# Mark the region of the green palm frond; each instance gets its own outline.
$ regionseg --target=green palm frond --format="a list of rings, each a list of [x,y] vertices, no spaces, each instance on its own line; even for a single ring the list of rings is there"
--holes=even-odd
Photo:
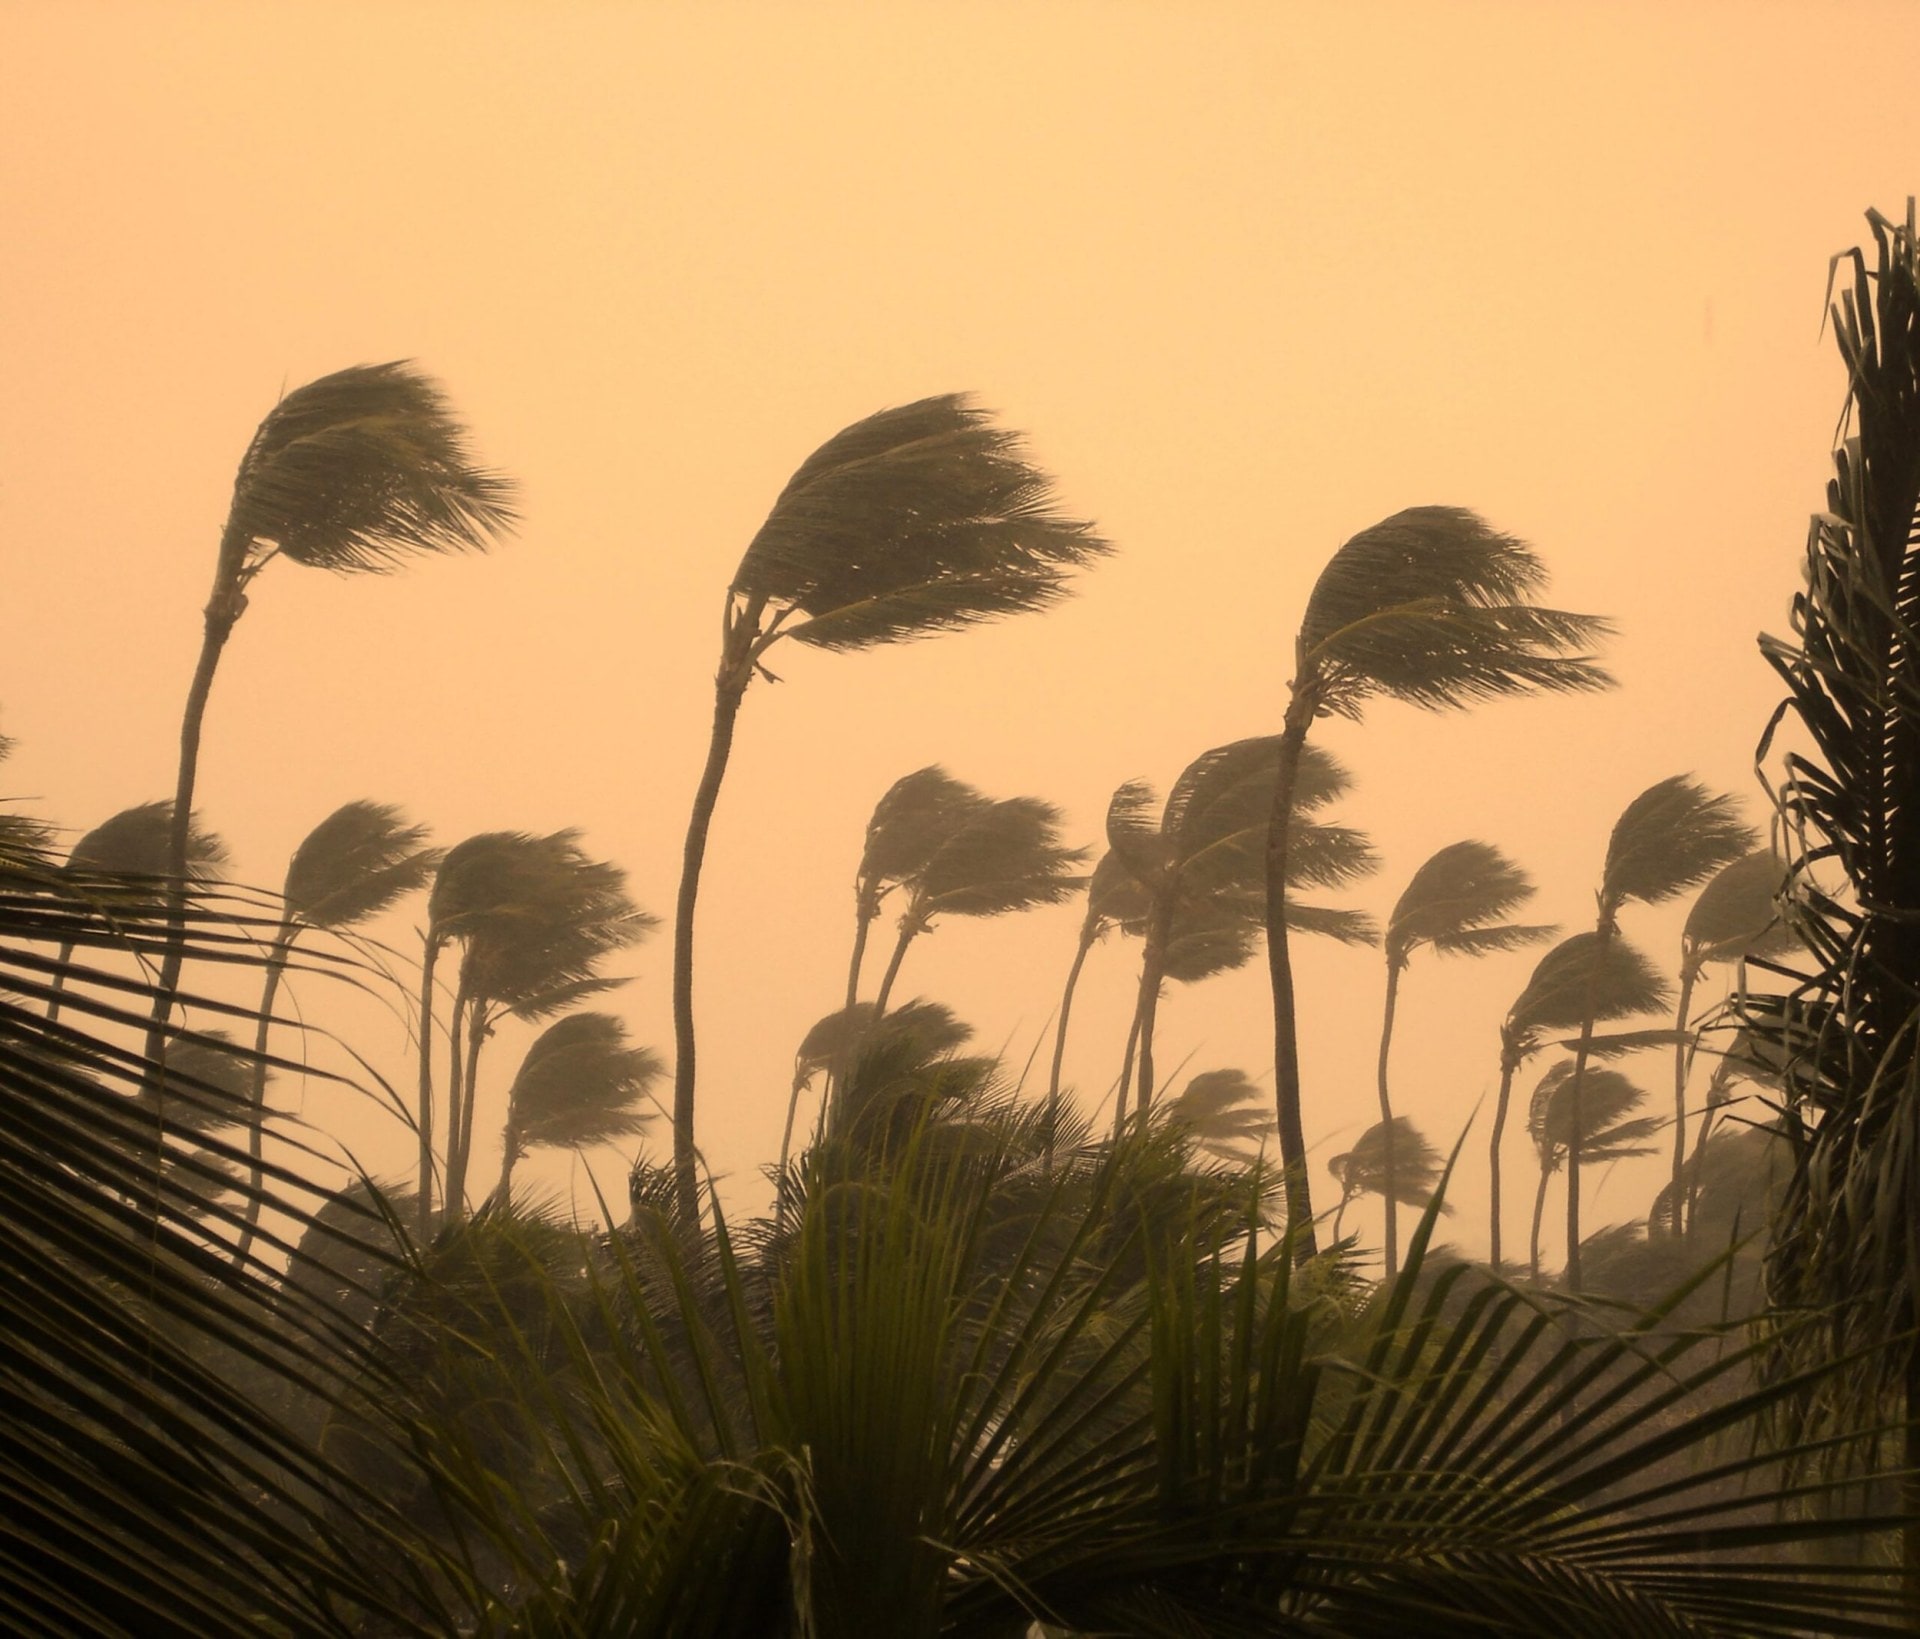
[[[1018,436],[997,428],[962,395],[950,394],[882,411],[840,431],[796,470],[745,553],[732,584],[737,596],[792,614],[780,634],[817,647],[843,651],[960,628],[1008,614],[1044,608],[1065,594],[1067,573],[1109,550],[1090,525],[1059,513],[1048,478],[1024,459]]]
[[[405,361],[343,369],[288,393],[261,423],[240,465],[227,526],[228,536],[251,554],[267,548],[307,566],[345,572],[383,572],[412,554],[481,549],[514,521],[513,488],[507,478],[474,465],[462,430],[437,386]]]
[[[1627,902],[1661,903],[1702,882],[1756,846],[1756,832],[1739,818],[1737,798],[1711,792],[1687,776],[1674,776],[1658,782],[1633,800],[1619,817],[1610,836],[1600,891],[1603,906],[1616,910]]]
[[[1664,1008],[1671,1000],[1671,987],[1652,962],[1619,936],[1604,941],[1593,931],[1571,935],[1544,954],[1507,1015],[1502,1039],[1515,1043],[1546,1029],[1580,1029],[1586,1018],[1590,999],[1595,1020],[1616,1020]]]
[[[156,883],[167,875],[167,853],[174,806],[167,800],[132,806],[110,817],[73,843],[65,866],[70,877],[130,878]],[[218,836],[204,828],[197,813],[189,818],[188,876],[191,881],[208,882],[229,862],[226,846]],[[131,890],[133,884],[122,884],[123,890]]]
[[[1232,1165],[1250,1166],[1273,1131],[1274,1117],[1268,1097],[1239,1069],[1218,1069],[1195,1074],[1178,1095],[1166,1104],[1166,1121],[1186,1133],[1202,1153]]]
[[[51,825],[23,814],[0,811],[0,853],[19,861],[33,860],[48,861],[52,858],[56,833]],[[5,763],[16,742],[4,735],[0,735],[0,763]],[[0,796],[0,802],[11,800]]]
[[[978,790],[933,764],[899,778],[880,798],[869,821],[856,881],[862,906],[873,905],[891,888],[915,880],[943,841],[966,816],[984,807],[987,800]]]
[[[642,1131],[656,1113],[642,1102],[664,1071],[662,1060],[650,1049],[628,1046],[625,1023],[611,1014],[582,1011],[565,1017],[543,1031],[528,1049],[510,1088],[506,1142],[515,1153],[542,1146],[577,1147],[629,1136]]]
[[[1515,949],[1549,936],[1553,928],[1512,924],[1505,919],[1536,892],[1527,874],[1497,849],[1483,842],[1467,840],[1440,849],[1416,871],[1390,913],[1383,937],[1388,961],[1403,966],[1416,948],[1426,944],[1440,954],[1476,955]]]
[[[923,922],[939,915],[990,916],[1068,900],[1087,880],[1073,869],[1087,860],[1089,850],[1066,846],[1058,837],[1063,815],[1055,805],[1028,796],[993,801],[965,815],[929,856],[914,891],[909,914]]]
[[[361,800],[346,803],[318,824],[298,846],[288,866],[283,893],[290,915],[302,924],[326,929],[351,926],[375,916],[402,897],[427,885],[440,865],[441,851],[427,847],[427,828],[406,823],[398,807]]]
[[[942,1004],[914,998],[876,1020],[873,1002],[862,1002],[824,1016],[809,1029],[795,1053],[794,1075],[798,1083],[818,1072],[848,1060],[869,1035],[909,1037],[919,1050],[934,1058],[950,1055],[972,1038],[973,1030]]]
[[[1644,1103],[1647,1093],[1618,1071],[1588,1068],[1580,1079],[1578,1138],[1581,1158],[1586,1162],[1599,1162],[1652,1153],[1653,1146],[1645,1141],[1660,1130],[1661,1123],[1655,1118],[1629,1118],[1629,1113]],[[1528,1133],[1548,1170],[1558,1168],[1575,1136],[1573,1060],[1562,1060],[1548,1069],[1536,1086],[1529,1105]]]

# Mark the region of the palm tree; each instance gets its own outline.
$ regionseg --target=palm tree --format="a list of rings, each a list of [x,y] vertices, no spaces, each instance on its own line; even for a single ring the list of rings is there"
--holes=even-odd
[[[1597,893],[1596,940],[1603,951],[1618,935],[1618,915],[1628,903],[1654,904],[1667,901],[1709,878],[1756,845],[1756,833],[1739,818],[1736,798],[1711,792],[1687,776],[1672,776],[1651,786],[1626,807],[1612,830]],[[1594,1017],[1582,1016],[1570,1084],[1572,1144],[1567,1156],[1568,1289],[1580,1291],[1580,1199],[1581,1135],[1586,1129],[1579,1110],[1593,1035]]]
[[[1580,1030],[1589,1013],[1595,1021],[1617,1021],[1664,1008],[1671,992],[1654,964],[1621,937],[1602,942],[1594,932],[1584,932],[1565,939],[1544,954],[1500,1026],[1500,1080],[1490,1146],[1490,1264],[1497,1269],[1501,1263],[1501,1147],[1514,1078],[1526,1060],[1551,1042],[1545,1031]],[[1589,1038],[1589,1052],[1605,1054],[1664,1043],[1665,1033],[1632,1031]]]
[[[1140,883],[1148,902],[1140,928],[1145,946],[1138,1002],[1139,1110],[1149,1108],[1154,1088],[1153,1042],[1159,993],[1167,978],[1188,982],[1236,967],[1252,955],[1263,898],[1266,831],[1282,747],[1280,736],[1248,738],[1211,749],[1192,762],[1175,781],[1157,822],[1148,817],[1155,794],[1144,782],[1128,782],[1114,794],[1106,820],[1109,845]],[[1333,758],[1314,748],[1298,757],[1293,779],[1288,857],[1289,886],[1343,887],[1374,869],[1375,856],[1364,835],[1308,819],[1347,790],[1351,777]],[[1370,920],[1359,913],[1290,903],[1286,912],[1289,927],[1365,944],[1378,936]]]
[[[652,1050],[627,1046],[625,1023],[613,1015],[589,1011],[567,1015],[543,1031],[531,1044],[512,1083],[503,1140],[502,1172],[494,1196],[503,1203],[509,1201],[513,1166],[531,1148],[547,1146],[576,1148],[634,1135],[653,1119],[655,1111],[640,1106],[665,1067]]]
[[[252,1190],[248,1198],[246,1227],[234,1251],[237,1264],[246,1258],[257,1230],[269,1047],[275,997],[298,938],[307,930],[338,931],[362,923],[426,884],[440,863],[441,851],[426,847],[427,828],[408,824],[397,807],[360,800],[348,802],[319,823],[297,847],[289,863],[282,890],[283,913],[267,959],[257,1020],[251,1083],[250,1147]]]
[[[1145,913],[1144,890],[1119,855],[1111,851],[1101,856],[1088,880],[1087,905],[1058,1011],[1046,1101],[1049,1131],[1044,1162],[1050,1171],[1055,1150],[1052,1130],[1059,1121],[1060,1091],[1067,1032],[1078,982],[1088,953],[1112,928],[1140,923]]]
[[[1629,1112],[1644,1103],[1647,1094],[1616,1070],[1587,1070],[1581,1090],[1575,1061],[1562,1060],[1550,1068],[1536,1087],[1529,1106],[1528,1131],[1539,1159],[1540,1175],[1530,1235],[1530,1268],[1536,1282],[1540,1276],[1540,1237],[1548,1180],[1568,1158],[1583,1152],[1591,1161],[1610,1161],[1654,1152],[1649,1142],[1661,1123],[1653,1118],[1628,1118]],[[1568,1278],[1575,1263],[1575,1249],[1569,1245]]]
[[[1762,846],[1729,863],[1708,881],[1691,908],[1682,933],[1675,1025],[1674,1121],[1670,1201],[1680,1205],[1680,1212],[1669,1219],[1669,1231],[1676,1239],[1682,1235],[1687,1191],[1682,1187],[1686,1150],[1686,1086],[1695,1038],[1690,1018],[1692,990],[1707,965],[1742,961],[1746,956],[1784,954],[1791,944],[1776,904],[1785,881],[1785,867],[1770,847]]]
[[[204,638],[182,719],[178,778],[163,874],[169,879],[169,946],[163,958],[149,1044],[151,1057],[164,1028],[180,969],[179,935],[202,726],[221,652],[245,608],[251,583],[276,558],[339,573],[384,573],[415,554],[484,549],[514,521],[511,483],[473,463],[466,436],[436,385],[404,360],[337,371],[287,394],[259,425],[240,463],[219,544],[212,590],[204,615]]]
[[[851,1009],[858,1002],[858,987],[868,932],[889,893],[916,880],[963,819],[979,812],[989,801],[973,787],[952,777],[935,764],[899,778],[881,797],[868,824],[855,886],[856,926],[844,1006]]]
[[[1067,847],[1060,839],[1061,810],[1035,797],[1017,797],[987,802],[955,813],[955,824],[939,841],[908,888],[895,945],[875,999],[875,1016],[883,1016],[908,946],[941,916],[993,916],[1066,901],[1087,882],[1074,868],[1086,860],[1088,849]]]
[[[1491,845],[1469,839],[1442,848],[1417,870],[1390,914],[1383,941],[1387,972],[1377,1076],[1385,1154],[1385,1273],[1390,1279],[1397,1271],[1398,1249],[1394,1119],[1389,1092],[1389,1058],[1400,978],[1417,949],[1428,946],[1438,955],[1475,956],[1518,949],[1552,935],[1553,926],[1512,924],[1506,917],[1531,898],[1536,890],[1524,871]]]
[[[1330,1233],[1336,1242],[1340,1239],[1340,1227],[1346,1207],[1360,1192],[1380,1194],[1391,1205],[1396,1193],[1399,1201],[1425,1211],[1438,1192],[1443,1174],[1443,1159],[1407,1117],[1401,1116],[1369,1126],[1350,1151],[1329,1158],[1328,1169],[1342,1190]],[[1440,1212],[1451,1212],[1451,1205],[1442,1203]]]
[[[1609,676],[1583,652],[1611,629],[1600,619],[1540,608],[1530,601],[1545,583],[1545,571],[1531,548],[1459,507],[1419,507],[1400,512],[1353,537],[1337,551],[1317,580],[1299,630],[1268,828],[1265,919],[1274,1014],[1277,1117],[1297,1257],[1315,1250],[1306,1166],[1293,984],[1286,924],[1288,822],[1296,773],[1312,722],[1326,714],[1358,719],[1368,698],[1383,695],[1429,709],[1455,709],[1493,698],[1543,691],[1593,690],[1610,685]]]
[[[830,651],[849,651],[959,629],[1006,615],[1045,608],[1065,593],[1068,573],[1108,550],[1090,526],[1056,511],[1050,480],[1023,458],[1018,437],[997,428],[962,395],[945,395],[878,412],[836,434],[796,470],[744,554],[726,594],[711,743],[691,809],[675,913],[673,1004],[675,1032],[675,1172],[681,1210],[690,1222],[698,1217],[695,1135],[696,1055],[693,1006],[694,915],[706,842],[743,696],[771,648],[783,638]]]
[[[1227,1068],[1198,1073],[1166,1106],[1167,1123],[1185,1133],[1196,1149],[1215,1160],[1243,1169],[1258,1161],[1274,1125],[1264,1096],[1242,1070]]]
[[[124,809],[83,835],[71,848],[62,871],[78,895],[93,900],[101,917],[123,921],[154,915],[167,906],[166,880],[173,823],[172,803],[157,801]],[[189,821],[185,876],[189,884],[209,884],[229,861],[225,842],[203,826],[197,813]],[[74,943],[71,938],[62,943],[50,984],[47,1017],[50,1023],[58,1019],[66,980],[70,972]]]

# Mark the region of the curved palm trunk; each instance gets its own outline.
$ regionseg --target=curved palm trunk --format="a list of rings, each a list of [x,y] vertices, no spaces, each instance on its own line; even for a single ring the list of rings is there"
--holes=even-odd
[[[1389,957],[1382,1030],[1377,1069],[1378,1096],[1384,1131],[1384,1185],[1385,1191],[1384,1276],[1391,1281],[1397,1271],[1397,1204],[1394,1135],[1388,1076],[1389,1056],[1401,966]]]
[[[694,923],[700,877],[711,822],[728,762],[737,715],[752,673],[760,614],[765,600],[756,597],[736,612],[730,591],[721,661],[716,677],[716,695],[709,750],[691,810],[676,901],[672,977],[672,1007],[675,1037],[674,1126],[674,1171],[678,1208],[688,1226],[699,1222],[699,1191],[695,1144],[696,1052],[693,998]]]
[[[1543,1163],[1533,1212],[1529,1251],[1530,1268],[1533,1280],[1538,1281],[1541,1272],[1540,1241],[1548,1183],[1551,1174]]]
[[[1500,1082],[1490,1144],[1490,1264],[1497,1270],[1501,1261],[1501,1145],[1513,1081],[1519,1061],[1503,1048]]]
[[[875,998],[873,1022],[877,1023],[885,1013],[890,996],[908,946],[921,929],[910,913],[901,919],[899,936]]]
[[[807,1082],[807,1076],[796,1076],[791,1087],[780,1150],[776,1197],[776,1229],[784,1224],[789,1194],[789,1175],[792,1137],[796,1119],[798,1100]]]
[[[1153,1056],[1153,1041],[1158,1005],[1164,977],[1164,950],[1171,918],[1169,911],[1158,918],[1146,942],[1136,1014],[1138,1042],[1138,1078],[1137,1113],[1144,1119],[1150,1109],[1155,1088],[1155,1070]]]
[[[877,903],[870,908],[863,902],[857,909],[856,932],[850,959],[846,995],[844,1006],[849,1010],[857,1004],[859,979],[863,965],[864,955],[871,923],[878,915],[879,907]]]
[[[429,1236],[432,1218],[433,1145],[434,1111],[431,1052],[434,974],[441,938],[430,928],[424,946],[418,1032],[418,1098],[416,1114],[419,1153],[418,1157],[417,1234],[423,1242]]]
[[[1337,1244],[1341,1237],[1341,1227],[1345,1210],[1354,1196],[1351,1190],[1343,1192],[1334,1216],[1330,1233],[1331,1240]]]
[[[1137,1003],[1123,1057],[1123,1063],[1119,1079],[1113,1133],[1114,1142],[1118,1142],[1125,1128],[1128,1097],[1141,1024]]]
[[[1055,1131],[1058,1119],[1059,1097],[1068,1027],[1073,999],[1084,963],[1096,938],[1090,926],[1083,929],[1066,981],[1058,1014],[1055,1044],[1051,1062],[1047,1098],[1047,1129],[1044,1164],[1046,1171],[1051,1173],[1055,1152]]]
[[[1567,1145],[1567,1244],[1565,1279],[1570,1292],[1581,1292],[1580,1233],[1580,1163],[1583,1131],[1582,1090],[1594,1032],[1595,1018],[1593,979],[1589,978],[1582,1022],[1569,1081],[1568,1099],[1570,1122]],[[1597,926],[1592,972],[1597,975],[1605,961],[1615,932],[1612,915],[1603,913]]]
[[[1313,1224],[1302,1116],[1296,1013],[1286,919],[1286,886],[1292,795],[1308,726],[1296,703],[1289,711],[1280,740],[1266,845],[1265,922],[1274,1022],[1277,1127],[1284,1173],[1288,1228],[1296,1262],[1304,1262],[1318,1253]]]
[[[1686,1140],[1686,1090],[1691,1040],[1688,1030],[1691,996],[1699,971],[1698,963],[1683,955],[1676,1015],[1675,1071],[1674,1078],[1675,1102],[1669,1230],[1671,1238],[1679,1240],[1683,1233],[1683,1207]]]
[[[300,928],[290,917],[282,923],[267,961],[257,1020],[248,1114],[249,1174],[244,1226],[233,1253],[234,1268],[243,1267],[257,1232],[262,1202],[264,1116],[268,1067],[266,1061],[270,1039],[273,1003]]]
[[[465,1214],[465,1184],[469,1168],[473,1124],[477,1098],[477,1076],[481,1051],[490,1033],[491,1025],[480,998],[468,996],[467,1000],[464,1074],[454,1095],[450,1117],[457,1116],[457,1138],[452,1140],[447,1191],[447,1210],[454,1218]]]
[[[45,1018],[48,1024],[57,1022],[62,1005],[68,967],[77,943],[70,939],[62,942],[58,949],[56,960],[58,965],[49,982],[49,994]]]
[[[1714,1122],[1716,1106],[1711,1100],[1711,1087],[1709,1087],[1709,1101],[1703,1109],[1687,1178],[1685,1213],[1686,1236],[1690,1241],[1694,1235],[1694,1217],[1699,1193],[1705,1148]]]

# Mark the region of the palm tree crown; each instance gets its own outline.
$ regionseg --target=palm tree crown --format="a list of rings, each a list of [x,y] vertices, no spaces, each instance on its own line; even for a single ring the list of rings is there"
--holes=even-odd
[[[656,1114],[641,1104],[665,1067],[650,1049],[628,1046],[625,1023],[611,1014],[588,1011],[568,1015],[545,1029],[529,1047],[510,1089],[499,1196],[507,1197],[514,1165],[529,1149],[542,1146],[577,1147],[638,1134]]]

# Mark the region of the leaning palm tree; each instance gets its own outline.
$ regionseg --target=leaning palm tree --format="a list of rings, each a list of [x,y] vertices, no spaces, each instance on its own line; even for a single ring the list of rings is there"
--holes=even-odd
[[[1544,954],[1500,1026],[1499,1085],[1490,1144],[1490,1264],[1500,1267],[1502,1242],[1501,1148],[1514,1078],[1527,1059],[1548,1045],[1573,1046],[1552,1040],[1545,1032],[1580,1029],[1590,1013],[1595,1021],[1621,1021],[1665,1007],[1670,991],[1654,964],[1621,937],[1602,943],[1594,932],[1584,932],[1565,939]],[[1626,1031],[1589,1039],[1589,1053],[1612,1054],[1665,1043],[1666,1032]]]
[[[1518,949],[1552,935],[1553,926],[1515,924],[1506,917],[1533,896],[1535,889],[1527,874],[1494,847],[1469,839],[1442,848],[1417,870],[1389,916],[1383,940],[1387,972],[1377,1076],[1385,1154],[1385,1274],[1391,1279],[1398,1267],[1397,1203],[1394,1139],[1396,1131],[1389,1090],[1389,1059],[1400,979],[1416,950],[1428,946],[1438,955],[1475,956]]]
[[[1757,834],[1739,818],[1736,798],[1711,792],[1687,776],[1672,776],[1651,786],[1628,805],[1613,827],[1597,892],[1596,940],[1603,951],[1618,935],[1618,915],[1628,903],[1656,904],[1675,898],[1755,847]],[[1581,1135],[1586,1129],[1579,1109],[1594,1030],[1594,1017],[1583,1015],[1569,1083],[1571,1145],[1567,1154],[1567,1284],[1574,1293],[1580,1291],[1580,1199]]]
[[[1264,735],[1212,748],[1190,763],[1176,780],[1157,819],[1150,816],[1155,794],[1145,782],[1129,782],[1117,790],[1107,813],[1107,840],[1146,892],[1147,908],[1138,928],[1145,946],[1137,1006],[1140,1110],[1149,1108],[1154,1088],[1153,1042],[1160,988],[1170,978],[1189,982],[1239,965],[1252,955],[1262,905],[1267,823],[1282,750],[1281,737]],[[1303,749],[1293,776],[1287,867],[1292,887],[1332,888],[1347,885],[1374,869],[1375,857],[1366,837],[1356,831],[1309,818],[1345,792],[1352,781],[1344,768],[1317,748]],[[1289,902],[1286,921],[1294,931],[1324,933],[1347,942],[1366,943],[1377,937],[1371,920],[1359,913]]]
[[[164,1027],[181,966],[180,929],[201,732],[219,659],[257,576],[276,558],[339,573],[384,573],[413,555],[484,548],[515,520],[510,482],[475,464],[467,449],[467,437],[436,385],[404,360],[337,371],[288,393],[259,425],[240,463],[219,544],[211,594],[204,612],[204,638],[182,719],[178,777],[165,865],[169,886],[169,943],[162,962],[149,1045],[150,1057]]]
[[[173,804],[159,800],[122,810],[83,835],[71,848],[62,870],[77,894],[94,902],[103,916],[110,919],[152,915],[165,909],[170,838],[173,828]],[[225,843],[193,814],[188,830],[185,876],[190,886],[210,883],[229,859]],[[47,1014],[49,1022],[57,1020],[74,948],[72,939],[62,942],[51,980]]]
[[[1311,725],[1325,715],[1359,718],[1367,700],[1380,694],[1430,709],[1459,708],[1488,699],[1541,691],[1594,690],[1612,681],[1585,651],[1611,629],[1601,619],[1540,608],[1531,601],[1544,584],[1546,572],[1531,548],[1462,508],[1424,507],[1405,510],[1356,535],[1339,549],[1315,583],[1298,636],[1266,846],[1265,916],[1274,1017],[1277,1112],[1290,1218],[1298,1230],[1297,1256],[1314,1252],[1311,1203],[1307,1180],[1293,983],[1286,923],[1288,825],[1294,780]]]
[[[638,1134],[656,1113],[643,1105],[651,1088],[664,1072],[664,1064],[649,1048],[628,1046],[624,1022],[613,1015],[590,1011],[571,1014],[550,1025],[530,1046],[512,1083],[504,1132],[502,1172],[494,1196],[503,1203],[509,1200],[513,1168],[528,1150],[538,1147],[581,1147]]]
[[[1361,1193],[1379,1193],[1391,1208],[1395,1200],[1424,1211],[1437,1193],[1443,1176],[1443,1160],[1435,1148],[1404,1115],[1369,1126],[1350,1151],[1331,1157],[1327,1167],[1342,1190],[1330,1232],[1337,1243],[1344,1212],[1353,1199]],[[1440,1212],[1451,1212],[1451,1206],[1442,1203]]]
[[[909,945],[941,916],[993,916],[1067,901],[1088,879],[1074,869],[1086,860],[1088,849],[1067,847],[1060,837],[1061,811],[1053,805],[1031,796],[996,800],[956,813],[954,825],[937,844],[909,888],[894,949],[875,998],[875,1016],[883,1015]]]
[[[1054,1153],[1053,1129],[1058,1125],[1061,1083],[1068,1028],[1075,994],[1085,961],[1093,946],[1115,928],[1139,923],[1147,908],[1143,888],[1118,854],[1110,851],[1100,858],[1088,880],[1087,905],[1057,1013],[1055,1039],[1046,1098],[1049,1127],[1044,1162],[1050,1171]]]
[[[1540,1173],[1530,1237],[1530,1269],[1536,1282],[1540,1276],[1540,1239],[1548,1181],[1573,1154],[1584,1153],[1591,1161],[1609,1161],[1653,1153],[1654,1146],[1648,1142],[1661,1124],[1654,1118],[1629,1118],[1629,1112],[1644,1103],[1647,1094],[1617,1070],[1586,1071],[1584,1089],[1575,1093],[1579,1075],[1573,1060],[1561,1060],[1546,1072],[1530,1100],[1528,1128],[1539,1161]],[[1576,1252],[1569,1246],[1568,1275],[1571,1280]]]
[[[1244,1169],[1257,1162],[1273,1129],[1272,1113],[1256,1084],[1240,1070],[1229,1068],[1202,1072],[1193,1076],[1179,1094],[1166,1103],[1167,1122],[1185,1134],[1196,1150],[1216,1161]]]
[[[1068,572],[1108,550],[1091,527],[1056,510],[1050,479],[1023,458],[1018,438],[996,427],[962,395],[943,395],[879,412],[839,432],[797,469],[749,545],[727,590],[710,750],[693,800],[676,903],[673,984],[675,1041],[674,1164],[680,1209],[690,1222],[699,1215],[695,1138],[696,1058],[693,1001],[694,916],[705,849],[742,699],[770,649],[783,638],[828,651],[856,650],[967,627],[1005,615],[1044,608],[1065,594]]]
[[[282,920],[269,950],[256,1022],[249,1134],[252,1188],[248,1193],[246,1225],[233,1253],[236,1264],[244,1262],[256,1233],[259,1213],[266,1084],[274,1001],[297,940],[308,930],[340,931],[366,921],[427,884],[440,861],[442,852],[428,847],[426,827],[408,824],[396,806],[356,800],[343,805],[316,826],[293,852],[282,887]]]

